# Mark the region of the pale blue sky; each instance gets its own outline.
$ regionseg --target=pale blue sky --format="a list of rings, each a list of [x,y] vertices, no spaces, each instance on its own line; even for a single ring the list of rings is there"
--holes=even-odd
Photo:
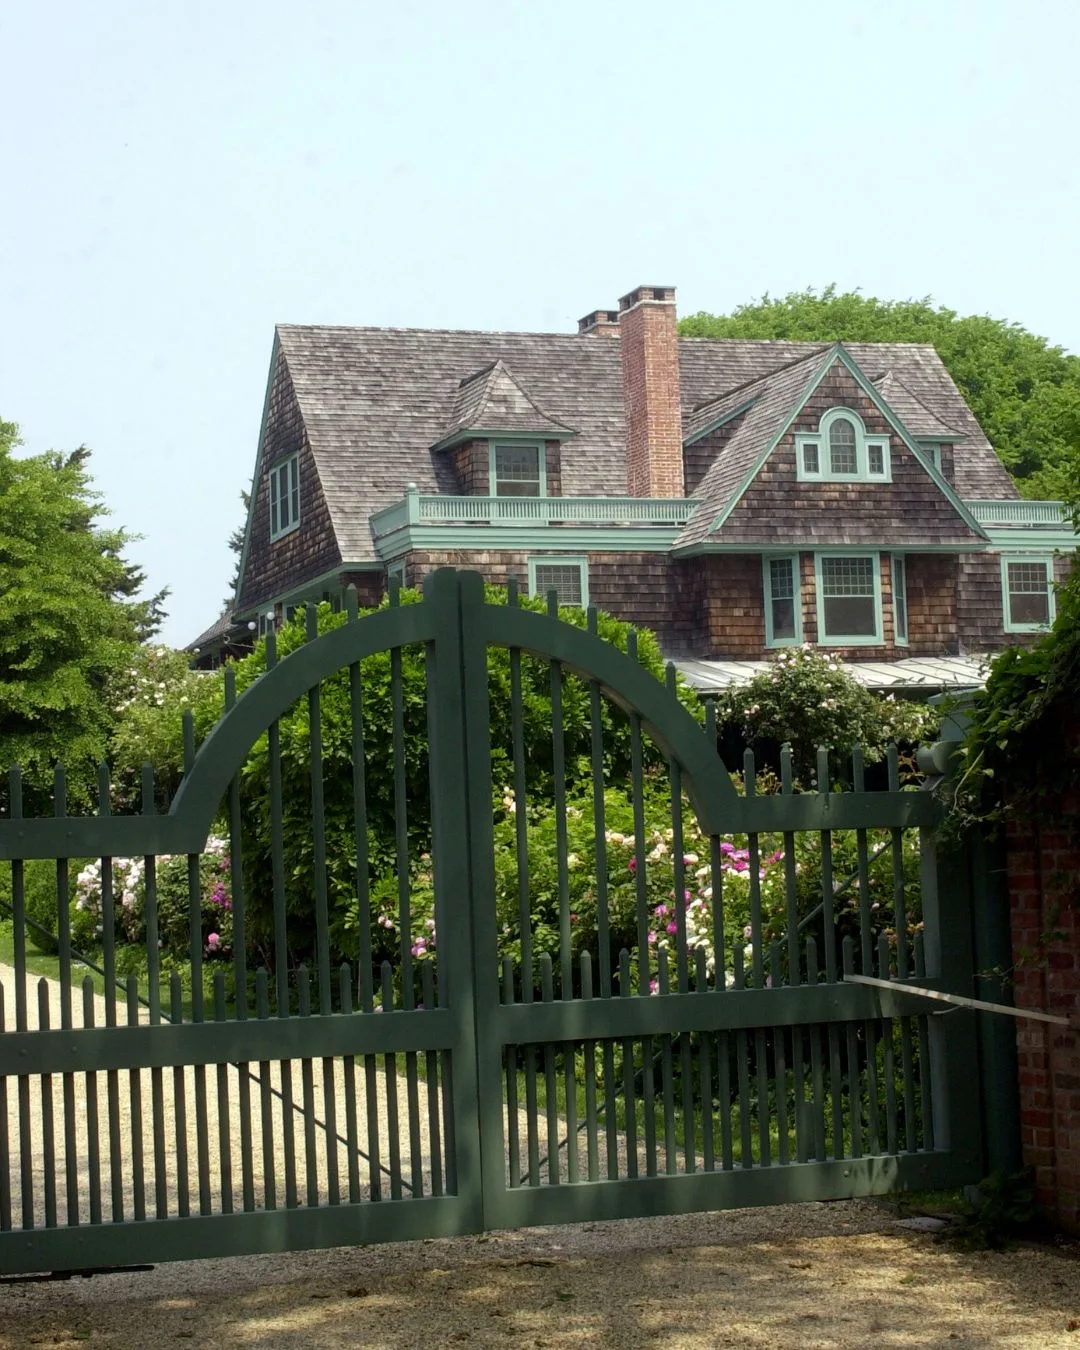
[[[91,445],[97,482],[119,523],[145,537],[130,550],[155,587],[172,587],[165,638],[182,645],[216,616],[233,565],[225,540],[240,518],[239,490],[250,482],[274,322],[574,330],[577,318],[641,283],[675,284],[681,314],[831,281],[890,299],[930,294],[962,312],[991,312],[1080,350],[1080,275],[1077,264],[1080,9],[1068,2],[909,0],[902,4],[624,0],[307,1],[259,0],[1,0],[0,416],[20,423],[29,450]]]

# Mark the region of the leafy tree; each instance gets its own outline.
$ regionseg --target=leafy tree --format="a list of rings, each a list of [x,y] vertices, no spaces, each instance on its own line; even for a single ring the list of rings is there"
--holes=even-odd
[[[223,602],[225,606],[233,606],[240,580],[240,569],[245,535],[247,514],[250,508],[250,493],[246,490],[241,490],[240,496],[244,507],[244,520],[229,536],[228,544],[229,548],[236,558],[233,572],[230,582],[230,590]]]
[[[147,600],[134,599],[144,582],[143,572],[122,557],[130,538],[122,529],[104,529],[97,521],[105,513],[87,470],[88,451],[83,447],[68,455],[52,452],[18,459],[13,452],[19,443],[15,424],[0,422],[0,765],[21,765],[29,806],[49,790],[56,761],[67,766],[73,801],[89,792],[95,765],[105,754],[110,721],[139,644],[159,628],[165,591]]]
[[[1080,358],[1015,324],[985,315],[962,316],[929,300],[884,301],[855,292],[838,293],[833,285],[819,292],[811,289],[776,298],[765,295],[758,301],[738,306],[731,315],[696,314],[681,320],[682,336],[716,338],[728,337],[857,342],[919,342],[933,345],[1024,496],[1057,500],[1065,494],[1069,460],[1080,448]]]

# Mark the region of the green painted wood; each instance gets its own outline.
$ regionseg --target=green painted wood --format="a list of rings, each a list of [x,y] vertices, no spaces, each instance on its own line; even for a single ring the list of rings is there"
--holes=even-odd
[[[394,647],[390,653],[394,828],[395,863],[398,882],[398,913],[399,955],[401,982],[406,1008],[411,1006],[413,982],[412,957],[410,865],[408,831],[408,797],[406,773],[403,660],[401,647]],[[384,1011],[393,1004],[387,1003],[384,996]]]
[[[218,1163],[220,1184],[219,1195],[219,1211],[224,1214],[233,1213],[233,1180],[231,1118],[230,1069],[224,1062],[216,1066],[216,1088]],[[225,982],[224,973],[220,970],[215,972],[213,984],[213,1013],[215,1022],[223,1023],[227,1017]]]
[[[172,1070],[173,1086],[173,1111],[171,1124],[174,1141],[177,1187],[177,1212],[182,1218],[190,1214],[190,1185],[188,1147],[187,1105],[184,1067],[176,1066]],[[183,1020],[183,995],[179,973],[174,971],[170,977],[170,1018],[175,1024]]]
[[[597,1182],[600,1177],[597,1117],[596,1046],[594,1041],[587,1040],[583,1047],[583,1071],[585,1095],[585,1118],[587,1173],[589,1182]],[[581,997],[586,1000],[593,999],[593,961],[590,953],[582,952],[579,959]]]
[[[301,1059],[301,1085],[303,1104],[305,1181],[306,1185],[306,1204],[317,1207],[320,1202],[318,1171],[313,1061],[308,1057]],[[302,965],[297,972],[298,998],[298,1016],[303,1019],[311,1018],[310,972]],[[388,1073],[387,1086],[389,1091],[390,1081]]]
[[[787,1075],[786,1029],[774,1026],[772,1030],[773,1042],[775,1109],[778,1133],[777,1150],[778,1165],[786,1165],[789,1161],[789,1125]],[[769,965],[772,988],[779,988],[782,976],[782,952],[779,942],[770,946],[770,960]]]
[[[505,1047],[505,1082],[508,1135],[508,1184],[512,1188],[521,1185],[520,1150],[520,1123],[518,1111],[517,1077],[518,1071],[518,1047],[510,1045]],[[504,1003],[512,1003],[514,999],[514,964],[511,957],[505,956],[502,963],[502,997]]]
[[[721,1152],[722,1166],[725,1171],[731,1171],[734,1166],[733,1124],[732,1117],[730,1036],[726,1030],[720,1030],[716,1035],[717,1055],[717,1075],[719,1098],[719,1114],[721,1134]]]
[[[592,678],[588,683],[590,702],[590,745],[593,798],[597,929],[601,997],[611,996],[611,953],[610,920],[608,904],[608,883],[604,765],[604,741],[601,685]],[[589,633],[595,636],[597,632],[597,610],[591,605],[587,612],[587,628]]]
[[[312,848],[312,877],[315,905],[319,1011],[327,1016],[333,1011],[333,988],[329,950],[323,755],[320,683],[314,683],[308,691],[309,758],[311,778]],[[317,607],[310,603],[306,608],[306,637],[308,642],[314,642],[318,635]]]
[[[10,1178],[10,1144],[8,1130],[8,1080],[0,1077],[0,1121],[3,1121],[3,1127],[0,1131],[0,1232],[10,1230],[12,1225],[12,1216]],[[4,987],[0,986],[0,1036],[6,1031]]]
[[[56,1161],[52,1076],[44,1073],[40,1078],[42,1143],[40,1158],[43,1166],[45,1226],[53,1229],[57,1226]],[[50,1024],[50,998],[48,984],[44,978],[38,981],[38,1026],[47,1029]]]
[[[248,1011],[246,900],[244,885],[242,858],[243,848],[241,814],[240,777],[237,773],[230,781],[228,791],[230,890],[233,926],[233,959],[235,1015],[238,1019],[246,1019]],[[225,668],[224,685],[224,706],[227,714],[236,704],[235,666],[229,663]]]
[[[144,856],[144,916],[146,935],[148,998],[149,1022],[156,1027],[160,1022],[160,961],[156,880],[156,857],[153,852]],[[152,765],[146,764],[142,768],[141,785],[142,810],[144,818],[155,819],[155,789]]]
[[[298,1204],[298,1191],[296,1161],[295,1118],[295,1106],[293,1092],[293,1079],[292,1060],[283,1057],[279,1062],[280,1084],[280,1092],[282,1104],[282,1152],[284,1156],[284,1182],[286,1207],[293,1208]]]
[[[745,1169],[754,1165],[752,1138],[752,1108],[749,1086],[749,1071],[748,1040],[746,1030],[740,1026],[735,1032],[735,1050],[737,1093],[740,1128],[740,1165]],[[734,991],[742,991],[745,979],[743,946],[736,940],[733,948],[732,975]]]
[[[639,1165],[638,1152],[638,1135],[636,1113],[635,1068],[635,1048],[633,1039],[625,1036],[621,1042],[622,1058],[624,1125],[624,1133],[626,1152],[626,1177],[637,1178]],[[630,959],[628,951],[624,948],[619,951],[619,1006],[625,1008],[630,1003]]]
[[[923,1148],[929,1150],[935,1149],[935,1138],[932,1072],[930,1066],[930,1046],[928,1024],[928,1016],[924,1014],[916,1018],[918,1034],[920,1112],[923,1130]],[[916,981],[921,983],[926,977],[923,932],[918,930],[915,935],[913,956]]]
[[[261,1134],[263,1169],[263,1189],[264,1209],[269,1210],[277,1209],[276,1169],[272,1111],[273,1097],[270,1057],[260,1060],[258,1068],[258,1078],[260,1097]],[[257,1020],[266,1022],[270,1015],[268,974],[265,968],[260,967],[256,973],[255,1003]]]
[[[644,803],[644,788],[642,726],[640,717],[635,713],[630,714],[631,760],[631,782],[634,834],[634,852],[635,910],[637,934],[637,991],[639,995],[648,995],[650,990],[650,946],[648,940],[649,924]],[[636,651],[632,631],[628,636],[628,647]],[[620,994],[629,994],[629,985],[620,987]]]
[[[137,1222],[146,1219],[144,1146],[142,1125],[143,1119],[141,1081],[141,1075],[137,1059],[128,1061],[134,1065],[128,1072],[128,1088],[130,1108],[128,1125],[131,1139],[131,1167],[134,1193],[133,1216]],[[128,1027],[137,1027],[139,1020],[138,986],[134,975],[129,975],[126,987],[126,1006]]]
[[[759,838],[755,831],[748,836],[748,849],[749,857],[747,873],[750,893],[749,902],[751,962],[751,982],[756,989],[764,987],[764,963],[762,941],[762,909],[760,879],[761,868]],[[752,800],[756,795],[756,766],[754,753],[750,748],[744,752],[743,765],[744,789],[747,800]]]
[[[443,1195],[442,1158],[442,1145],[440,1125],[440,1098],[446,1087],[439,1081],[438,1056],[434,1050],[427,1050],[425,1057],[428,1110],[428,1122],[431,1180],[431,1193],[436,1196]],[[436,1002],[432,961],[425,961],[421,968],[421,987],[424,1011],[434,1011]]]
[[[712,951],[714,963],[714,974],[713,979],[715,991],[721,994],[726,993],[727,950],[724,923],[724,897],[722,857],[719,837],[714,835],[709,838],[710,858],[711,903],[713,912]]]
[[[366,1053],[364,1057],[365,1087],[365,1111],[367,1122],[367,1146],[369,1193],[372,1202],[382,1201],[381,1127],[378,1100],[378,1088],[377,1059],[375,1053]]]
[[[565,739],[562,708],[563,692],[563,670],[560,662],[553,660],[548,662],[551,705],[552,765],[553,801],[556,837],[556,864],[559,910],[559,952],[560,994],[563,999],[574,998],[571,948],[571,932],[568,865],[567,860],[569,851],[567,829]],[[558,595],[553,591],[548,597],[548,615],[558,620]]]
[[[400,1135],[397,1087],[397,1074],[396,1055],[392,1052],[383,1055],[389,1162],[390,1200],[401,1200],[402,1193]],[[383,961],[381,968],[382,1001],[384,1008],[394,1007],[393,971],[389,961]]]
[[[713,1110],[712,1038],[709,1032],[702,1032],[697,1036],[698,1052],[698,1068],[701,1108],[701,1128],[702,1166],[705,1171],[713,1171],[715,1167],[714,1117]],[[707,991],[706,953],[699,947],[696,953],[697,977],[697,988],[702,994]]]
[[[687,993],[689,986],[688,961],[686,931],[686,908],[688,892],[686,886],[684,856],[683,798],[681,766],[674,760],[668,760],[668,767],[671,802],[672,854],[674,877],[674,900],[676,931],[676,966],[677,988],[680,993]],[[672,698],[676,698],[675,667],[668,662],[667,671],[667,686]]]
[[[660,1037],[661,1090],[664,1119],[665,1170],[670,1174],[676,1174],[678,1170],[674,1092],[672,1039],[670,1035]],[[665,948],[658,950],[658,993],[665,997],[669,992],[668,954]],[[650,1072],[650,1061],[646,1058],[646,1072]]]
[[[849,1157],[860,1158],[863,1152],[862,1139],[862,1096],[861,1089],[862,1075],[857,1026],[853,1020],[846,1024],[847,1083],[848,1091],[848,1115],[851,1139]],[[842,966],[845,975],[855,973],[854,942],[849,934],[844,937],[842,947]]]
[[[549,1040],[542,1049],[544,1067],[546,1128],[547,1184],[555,1186],[561,1183],[559,1157],[560,1145],[557,1088],[555,1066],[555,1045]],[[551,1003],[554,997],[553,982],[553,966],[550,953],[544,952],[540,956],[541,998],[544,1003]]]
[[[16,975],[15,992],[15,1028],[21,1032],[27,1029],[27,991],[26,941],[25,890],[24,863],[20,858],[11,862],[13,941],[13,956]],[[13,766],[8,774],[9,794],[9,812],[13,830],[17,832],[21,828],[22,814],[22,785],[21,772],[18,766]]]
[[[888,1153],[895,1153],[899,1150],[897,1104],[895,1086],[894,1025],[892,1019],[883,1018],[881,1026],[883,1049],[883,1069],[886,1121],[886,1145]],[[878,970],[880,978],[891,979],[891,961],[887,937],[883,934],[878,937]]]
[[[608,1180],[616,1180],[619,1175],[618,1142],[618,1120],[616,1100],[615,1044],[609,1037],[601,1041],[604,1082],[604,1110],[606,1175]]]
[[[509,653],[511,688],[511,719],[514,778],[515,834],[519,906],[519,926],[521,946],[521,972],[523,1000],[530,1003],[533,999],[534,981],[532,946],[532,922],[529,892],[529,857],[527,827],[527,805],[521,663],[521,649],[511,648]]]
[[[357,1087],[354,1057],[350,1055],[343,1059],[343,1071],[345,1091],[346,1138],[348,1156],[348,1203],[357,1204],[361,1199],[359,1163],[360,1157],[357,1104]],[[353,1015],[353,996],[352,973],[348,963],[342,963],[339,969],[338,1000],[341,1014],[347,1017]],[[430,1091],[434,1094],[435,1086],[433,1079]]]
[[[808,1029],[810,1041],[810,1073],[812,1089],[811,1123],[813,1140],[814,1156],[819,1162],[827,1160],[825,1108],[824,1074],[820,1025],[811,1025]],[[817,984],[819,972],[816,942],[811,936],[806,942],[806,959],[807,981],[812,988]]]
[[[906,979],[909,973],[909,945],[907,933],[907,925],[903,854],[903,831],[895,826],[891,831],[892,868],[893,872],[893,901],[897,959],[897,978]],[[899,753],[896,744],[891,744],[887,747],[886,756],[889,791],[894,792],[899,790]]]
[[[351,765],[354,837],[357,852],[356,871],[356,889],[358,912],[358,965],[357,984],[359,1008],[367,1014],[373,1010],[374,984],[372,938],[366,785],[366,751],[365,746],[362,675],[359,661],[354,661],[348,666],[349,674],[351,736]],[[357,597],[355,587],[349,587],[345,598],[349,624],[357,622]]]

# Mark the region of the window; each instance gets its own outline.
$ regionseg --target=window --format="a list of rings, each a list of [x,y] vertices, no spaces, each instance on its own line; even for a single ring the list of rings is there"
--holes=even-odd
[[[820,645],[879,645],[882,639],[880,580],[878,554],[865,555],[818,555],[816,560],[817,582],[818,638]]]
[[[269,475],[270,489],[270,529],[271,539],[276,539],[298,527],[299,518],[298,456],[294,455],[272,468]]]
[[[858,469],[857,458],[857,439],[853,423],[847,417],[838,417],[829,427],[829,454],[830,470],[833,475],[855,475]]]
[[[1049,626],[1053,621],[1055,613],[1052,562],[1051,558],[1014,558],[1002,557],[1004,625],[1006,631],[1017,632],[1038,630]]]
[[[797,475],[798,481],[847,481],[852,482],[891,481],[891,469],[888,436],[866,434],[862,421],[852,409],[834,407],[822,416],[818,432],[796,434]]]
[[[492,444],[490,462],[491,495],[498,496],[538,497],[546,495],[545,457],[539,444]]]
[[[766,645],[771,646],[794,645],[800,641],[801,633],[800,597],[798,583],[798,560],[795,555],[768,558],[763,559],[764,577]]]
[[[586,558],[529,558],[528,563],[528,576],[529,594],[546,598],[550,591],[555,590],[560,605],[587,607],[589,602],[588,593],[588,570]]]
[[[902,555],[893,555],[892,560],[892,585],[894,636],[895,644],[908,645],[908,610],[906,588],[906,558]]]

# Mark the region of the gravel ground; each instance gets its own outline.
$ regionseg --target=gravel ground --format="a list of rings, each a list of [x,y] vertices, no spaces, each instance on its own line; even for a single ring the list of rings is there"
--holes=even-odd
[[[888,1208],[865,1200],[518,1231],[467,1238],[159,1266],[151,1271],[54,1282],[0,1284],[0,1347],[88,1343],[131,1350],[179,1339],[199,1346],[340,1347],[514,1346],[702,1349],[725,1345],[825,1347],[1080,1347],[1080,1265],[1071,1251],[1029,1246],[1002,1254],[963,1252],[897,1226]],[[80,1203],[85,1217],[88,1182],[85,1076],[75,1076]],[[150,1214],[153,1210],[151,1082],[145,1073],[142,1100]],[[258,1084],[251,1084],[256,1200],[261,1199],[261,1125]],[[167,1158],[167,1212],[175,1212],[178,1186],[174,1135]],[[418,1087],[424,1179],[431,1169],[423,1082]],[[234,1147],[238,1138],[237,1070],[226,1077]],[[165,1121],[176,1118],[173,1072],[164,1071],[162,1087]],[[106,1141],[107,1076],[97,1075],[101,1141]],[[63,1139],[62,1080],[52,1085],[58,1144]],[[380,1122],[386,1158],[386,1079],[380,1072]],[[126,1073],[120,1075],[120,1106],[128,1131],[130,1106]],[[208,1077],[208,1121],[216,1120],[216,1069]],[[190,1139],[194,1123],[194,1077],[185,1077]],[[8,1009],[12,1008],[14,971],[0,967]],[[333,1076],[342,1127],[344,1079],[339,1063]],[[281,1107],[272,1107],[275,1147],[281,1160]],[[325,1199],[326,1149],[317,1144],[320,1192]],[[121,1175],[126,1211],[133,1197],[128,1159]],[[315,1102],[325,1103],[318,1061],[311,1080]],[[359,1129],[364,1136],[363,1074],[358,1072]],[[405,1121],[407,1088],[391,1079]],[[58,1024],[59,990],[49,989],[53,1026]],[[39,1092],[35,1095],[34,1138],[40,1146]],[[9,1092],[9,1130],[15,1139],[14,1093]],[[302,1094],[302,1066],[296,1064],[293,1090]],[[59,1219],[66,1217],[61,1166]],[[211,1158],[212,1179],[220,1185],[219,1161]],[[110,1189],[107,1165],[103,1176],[106,1213]]]

